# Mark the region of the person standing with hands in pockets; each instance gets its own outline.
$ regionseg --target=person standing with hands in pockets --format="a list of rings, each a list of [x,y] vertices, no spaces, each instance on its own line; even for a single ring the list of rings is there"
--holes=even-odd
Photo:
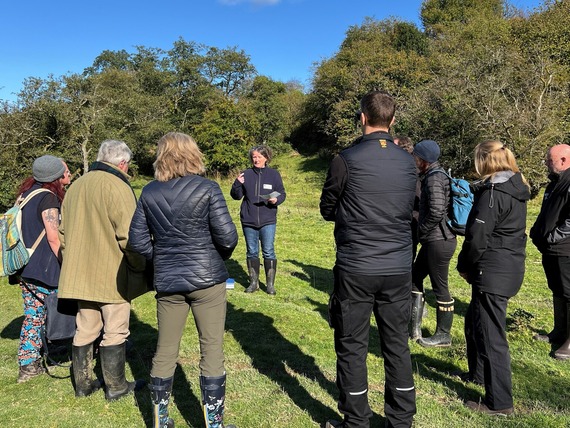
[[[274,285],[277,261],[274,245],[278,206],[285,201],[286,195],[281,176],[278,171],[267,166],[271,162],[272,152],[268,146],[260,145],[250,149],[249,154],[252,167],[239,174],[232,186],[230,194],[233,199],[238,200],[243,199],[240,210],[240,219],[246,243],[246,251],[247,267],[250,283],[244,292],[253,293],[259,289],[259,272],[260,268],[259,247],[261,241],[261,246],[266,276],[266,292],[271,295],[276,294]]]

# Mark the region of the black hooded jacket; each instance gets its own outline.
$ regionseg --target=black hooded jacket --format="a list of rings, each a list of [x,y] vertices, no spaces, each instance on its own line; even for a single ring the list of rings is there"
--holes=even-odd
[[[540,252],[546,255],[559,256],[563,256],[567,257],[570,253],[570,210],[570,168],[559,174],[551,174],[550,178],[551,180],[545,191],[540,212],[530,232],[530,236],[533,242]]]
[[[525,269],[526,227],[526,202],[531,198],[528,186],[523,182],[521,174],[508,171],[503,171],[495,174],[491,179],[476,183],[472,187],[474,195],[474,204],[467,223],[465,240],[458,258],[457,270],[461,273],[467,273],[470,283],[478,287],[480,291],[509,298],[517,294],[522,283]]]

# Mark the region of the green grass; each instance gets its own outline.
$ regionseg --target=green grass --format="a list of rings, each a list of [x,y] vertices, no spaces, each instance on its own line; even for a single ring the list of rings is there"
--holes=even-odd
[[[234,423],[240,428],[279,427],[317,427],[329,418],[339,418],[336,408],[335,361],[332,333],[327,324],[327,300],[332,287],[332,269],[335,253],[332,224],[321,220],[317,205],[327,165],[318,159],[291,154],[277,158],[273,163],[282,172],[288,198],[279,211],[276,246],[279,261],[275,297],[259,292],[252,295],[242,293],[247,284],[244,241],[240,234],[240,242],[228,264],[231,276],[236,279],[235,289],[228,292],[227,332],[225,339],[226,368],[228,375],[226,423]],[[451,291],[456,299],[456,315],[452,331],[453,347],[445,349],[425,349],[414,343],[410,344],[416,381],[418,413],[415,418],[415,427],[570,427],[568,396],[570,388],[570,362],[559,362],[550,357],[550,345],[531,340],[533,332],[549,330],[552,325],[551,295],[547,288],[538,253],[530,243],[528,249],[527,272],[521,292],[509,303],[508,316],[516,416],[494,419],[472,413],[462,406],[463,399],[477,399],[483,392],[482,388],[465,384],[449,373],[467,368],[463,330],[464,315],[470,296],[469,286],[455,273],[453,259],[450,280]],[[56,378],[41,376],[23,384],[16,384],[18,335],[22,317],[20,290],[2,281],[0,289],[0,420],[10,427],[139,427],[150,426],[151,406],[148,390],[110,404],[105,401],[103,393],[76,400],[66,367],[53,369]],[[203,427],[198,379],[199,352],[195,325],[190,317],[183,339],[170,409],[177,426]],[[133,301],[130,338],[136,346],[128,359],[128,378],[148,378],[156,340],[155,298],[149,293]],[[378,337],[372,330],[368,362],[371,406],[374,412],[372,427],[383,427],[383,395],[384,373]],[[434,298],[428,285],[429,314],[423,325],[424,334],[432,334],[435,328]],[[229,191],[232,179],[220,183],[227,197],[229,209],[239,229],[239,201],[230,200]],[[534,221],[540,206],[538,198],[529,205],[529,226]],[[138,192],[145,181],[139,180],[134,185]]]

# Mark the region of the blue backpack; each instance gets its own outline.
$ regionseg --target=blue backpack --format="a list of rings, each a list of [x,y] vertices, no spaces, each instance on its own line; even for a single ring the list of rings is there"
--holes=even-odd
[[[464,236],[468,217],[472,207],[474,198],[467,180],[453,177],[442,169],[436,169],[429,173],[440,172],[444,174],[449,178],[451,190],[450,201],[450,205],[448,209],[448,213],[447,224],[454,234]]]

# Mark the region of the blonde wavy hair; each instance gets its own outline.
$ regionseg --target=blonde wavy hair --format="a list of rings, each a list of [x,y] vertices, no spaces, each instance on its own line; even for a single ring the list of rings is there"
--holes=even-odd
[[[474,159],[475,169],[478,175],[484,180],[488,179],[498,172],[503,171],[511,171],[517,173],[521,173],[512,151],[501,142],[496,140],[490,140],[481,143],[476,146],[474,154]],[[528,186],[528,183],[522,174],[521,174],[523,182]]]
[[[187,134],[176,132],[169,132],[159,139],[157,146],[157,157],[153,165],[155,173],[155,179],[159,181],[167,181],[176,178],[192,174],[199,175],[205,173],[205,167],[202,154],[193,138]]]

